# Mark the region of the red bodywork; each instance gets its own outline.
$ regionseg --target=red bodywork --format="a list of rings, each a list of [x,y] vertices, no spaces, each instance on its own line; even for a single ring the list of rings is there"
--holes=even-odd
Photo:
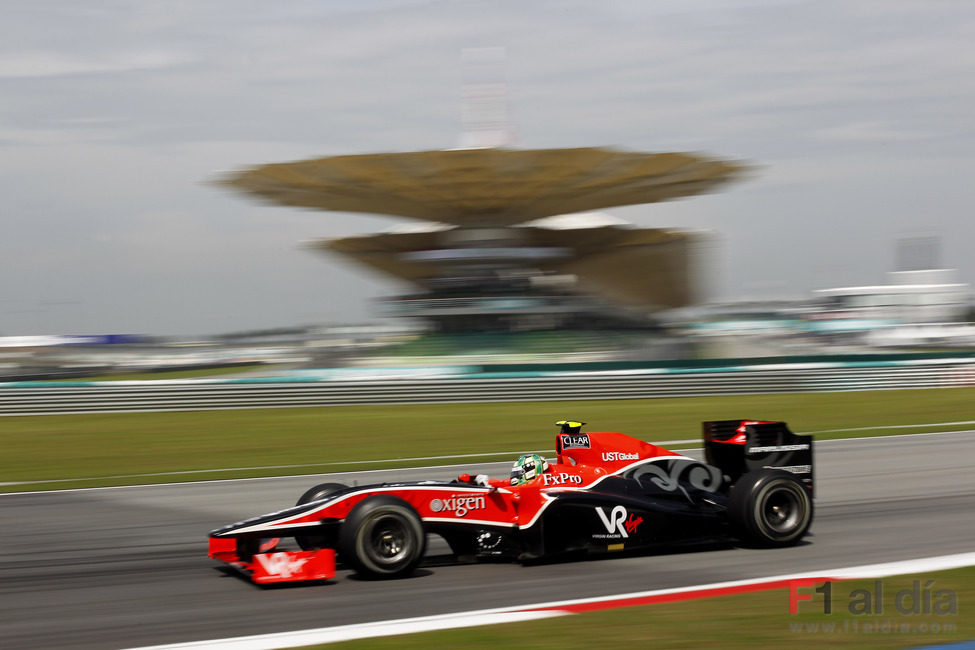
[[[310,551],[274,551],[278,538],[295,535],[319,525],[322,520],[343,520],[360,501],[376,494],[391,494],[408,502],[417,512],[425,524],[465,524],[510,527],[524,529],[533,526],[557,492],[590,489],[603,478],[619,473],[635,463],[658,457],[680,457],[677,453],[617,432],[599,432],[581,434],[559,433],[556,442],[557,461],[550,464],[549,470],[525,484],[510,486],[507,479],[492,479],[490,487],[459,483],[443,483],[437,482],[366,486],[333,499],[324,499],[318,507],[295,508],[234,525],[232,532],[214,531],[209,540],[209,556],[242,571],[258,584],[327,579],[335,576],[335,550],[330,548]],[[243,536],[267,540],[251,554],[240,552],[239,538]]]

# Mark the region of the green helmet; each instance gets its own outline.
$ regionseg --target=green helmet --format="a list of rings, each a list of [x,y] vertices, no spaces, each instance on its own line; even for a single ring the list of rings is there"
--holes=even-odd
[[[532,480],[549,469],[547,461],[538,454],[521,455],[512,467],[510,482],[511,485],[520,485]]]

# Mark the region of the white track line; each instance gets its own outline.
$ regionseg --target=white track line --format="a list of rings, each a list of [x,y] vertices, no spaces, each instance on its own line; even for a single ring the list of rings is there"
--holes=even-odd
[[[946,422],[939,423],[919,424],[889,425],[883,425],[871,427],[863,427],[836,429],[829,429],[817,431],[805,432],[809,434],[821,433],[844,432],[861,431],[887,429],[922,428],[942,426],[947,426],[968,425],[975,424],[975,419],[968,421]]]
[[[209,648],[215,650],[267,650],[422,632],[541,619],[570,614],[564,608],[590,603],[609,603],[640,598],[741,587],[792,580],[874,578],[975,566],[975,552],[951,555],[782,575],[746,580],[699,585],[679,588],[639,592],[587,599],[577,599],[456,613],[296,631],[292,632],[248,636],[145,647],[133,650],[182,650],[196,648]]]
[[[189,470],[135,474],[129,474],[43,480],[0,482],[0,487],[6,486],[50,484],[80,481],[109,480],[128,478],[142,478],[242,471],[253,471],[275,469],[320,468],[349,465],[378,464],[468,458],[481,458],[495,456],[517,457],[526,453],[547,454],[549,450],[491,452],[389,459],[342,461],[301,464],[224,468]],[[700,442],[696,439],[672,440],[653,443],[660,446]],[[350,472],[329,472],[332,473],[351,473],[407,470],[415,467],[405,467],[375,470],[354,470]],[[270,477],[253,477],[249,479],[226,479],[229,480],[253,480],[257,478],[280,478],[280,475]],[[420,466],[425,468],[436,467],[456,467],[460,465],[442,465],[438,466]],[[308,476],[322,474],[322,471],[311,474],[285,476]],[[98,489],[96,488],[75,488],[79,489]],[[136,487],[134,486],[114,486],[118,487]],[[199,482],[214,482],[212,481],[195,481]]]
[[[316,463],[200,469],[162,472],[39,480],[0,482],[0,487],[65,483],[80,481],[111,480],[134,478],[141,478],[234,472],[307,468],[325,468],[345,466],[469,458],[480,458],[496,456],[505,456],[514,457],[526,453],[546,454],[549,450],[538,450],[528,451],[520,450],[512,452],[482,452],[476,453],[402,458],[343,461],[335,461]],[[921,424],[897,425],[882,425],[874,427],[862,427],[843,429],[830,429],[805,432],[796,432],[800,435],[813,435],[823,433],[835,433],[889,429],[918,428],[975,424],[974,420],[967,421]],[[866,440],[878,438],[893,438],[909,436],[943,435],[957,433],[964,433],[968,431],[943,431],[912,434],[896,434],[885,436],[870,436],[819,441],[819,444],[841,440]],[[700,439],[680,439],[674,440],[657,441],[652,443],[661,446],[683,444],[700,443]],[[281,477],[273,476],[231,480],[252,480]],[[290,476],[310,476],[327,472],[316,472],[311,474],[295,475]],[[102,488],[75,488],[67,491],[82,489],[104,489]],[[455,465],[427,466],[430,467],[451,467]],[[383,470],[358,470],[362,471],[385,471]],[[149,484],[146,486],[163,485],[165,484]],[[112,486],[116,487],[137,487],[135,486]],[[687,451],[690,449],[682,449],[677,451]],[[25,494],[31,492],[19,492]]]
[[[309,468],[325,468],[353,465],[362,465],[470,458],[480,458],[496,456],[516,457],[524,453],[546,454],[549,450],[520,450],[511,452],[488,452],[388,459],[361,460],[263,466],[252,466],[175,471],[42,480],[0,482],[0,487],[8,486],[52,484],[82,481],[107,480],[172,476],[183,476],[244,471],[252,471]],[[803,435],[888,429],[894,429],[975,424],[975,420],[939,423],[903,425],[883,425],[875,427],[863,427],[844,429],[829,429],[796,433]],[[910,436],[942,435],[968,432],[966,431],[943,431],[911,434],[895,434],[884,436],[872,436],[826,440],[820,441],[819,444],[841,440],[867,440],[879,438],[885,439]],[[701,439],[678,439],[653,442],[659,446],[700,443]],[[277,476],[228,480],[254,480],[254,478],[279,478]],[[291,476],[317,475],[327,472],[316,472],[312,474],[296,475]],[[457,465],[443,465],[431,467],[449,467]],[[358,470],[362,471],[385,471],[383,470]],[[99,489],[97,488],[75,488],[79,489]],[[682,449],[677,451],[687,451],[690,449]]]
[[[102,490],[189,486],[207,483],[211,484],[305,478],[326,475],[348,475],[404,471],[416,469],[429,470],[454,469],[469,469],[470,465],[464,464],[441,465],[330,472],[318,472],[302,474],[223,479],[208,479],[176,482],[82,488],[72,488],[60,490],[41,490],[10,492],[0,492],[0,498],[8,496],[61,493]],[[972,434],[974,430],[963,430],[906,434],[897,434],[833,439],[818,441],[817,445],[897,439],[947,435]],[[93,477],[0,483],[0,487],[18,485],[37,485],[71,481],[102,480],[113,478],[131,478],[192,473],[207,473],[233,470],[214,469],[184,472],[124,475],[109,477]],[[497,455],[507,454],[513,457],[526,453],[548,454],[548,449],[539,451],[497,452]],[[241,469],[272,469],[278,467],[314,467],[332,465],[333,463],[311,465],[277,466],[246,468]],[[662,441],[652,444],[663,445],[679,443],[702,442],[696,439],[684,440]],[[493,453],[458,456],[428,457],[432,459],[441,458],[481,457],[495,455]],[[396,462],[415,459],[389,459],[377,461],[361,461],[365,463]],[[700,450],[699,446],[691,448],[670,449],[679,453]],[[343,461],[335,464],[354,464],[360,461]],[[500,464],[505,461],[492,461]]]

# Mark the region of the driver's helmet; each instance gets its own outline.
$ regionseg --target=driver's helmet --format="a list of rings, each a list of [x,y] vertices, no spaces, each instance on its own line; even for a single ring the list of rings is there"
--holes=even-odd
[[[510,477],[510,485],[520,485],[532,480],[550,468],[547,461],[538,454],[521,455],[513,465]]]

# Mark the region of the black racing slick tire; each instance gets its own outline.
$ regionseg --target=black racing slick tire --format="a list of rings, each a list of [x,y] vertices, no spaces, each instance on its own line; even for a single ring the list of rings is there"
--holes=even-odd
[[[339,537],[339,552],[346,563],[351,565],[360,576],[371,578],[395,578],[410,575],[422,560],[426,545],[426,534],[420,517],[410,504],[399,498],[386,495],[376,495],[363,500],[353,508],[340,528]]]
[[[339,483],[322,483],[311,488],[301,495],[296,504],[298,506],[324,498],[339,491],[347,489],[346,485]],[[334,548],[336,541],[334,534],[330,535],[309,535],[295,536],[295,541],[302,550],[314,550],[324,548]]]
[[[296,504],[297,505],[303,505],[312,501],[318,500],[326,497],[341,490],[347,489],[346,485],[339,483],[322,483],[311,488],[301,495]]]
[[[795,475],[787,471],[764,469],[746,473],[731,487],[728,504],[728,515],[734,532],[744,542],[766,547],[789,546],[798,543],[807,532],[813,517],[813,502],[809,491]]]

